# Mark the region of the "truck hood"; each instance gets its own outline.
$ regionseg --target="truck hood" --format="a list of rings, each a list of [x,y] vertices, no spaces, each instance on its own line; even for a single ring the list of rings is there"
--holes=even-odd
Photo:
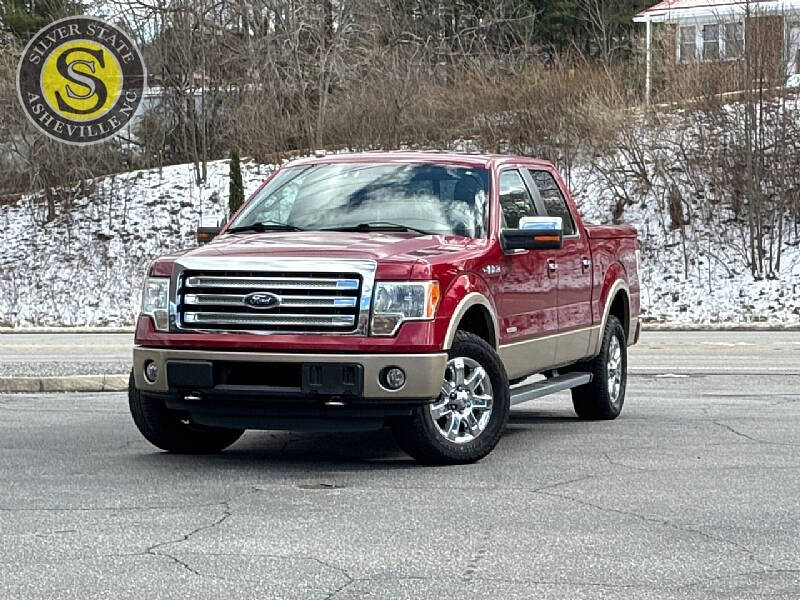
[[[386,276],[416,278],[430,276],[431,265],[445,262],[452,265],[457,265],[479,254],[486,246],[487,240],[448,235],[419,235],[403,232],[310,232],[277,232],[226,234],[220,236],[207,245],[163,257],[154,263],[153,274],[167,274],[175,260],[181,257],[251,257],[255,256],[274,257],[345,258],[375,260],[379,265],[379,270]]]

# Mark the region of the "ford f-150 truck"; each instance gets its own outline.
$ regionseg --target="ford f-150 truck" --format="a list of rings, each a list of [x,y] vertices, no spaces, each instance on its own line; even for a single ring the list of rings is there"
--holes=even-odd
[[[360,431],[390,426],[400,446],[420,462],[454,464],[479,460],[494,448],[504,430],[511,405],[569,388],[577,416],[586,419],[615,419],[621,412],[626,390],[627,348],[640,337],[637,231],[629,226],[585,226],[564,183],[551,163],[514,156],[421,153],[363,153],[315,157],[289,162],[271,175],[209,244],[156,259],[148,270],[136,331],[129,399],[133,419],[144,437],[163,450],[184,453],[217,452],[234,443],[247,428],[330,431]]]

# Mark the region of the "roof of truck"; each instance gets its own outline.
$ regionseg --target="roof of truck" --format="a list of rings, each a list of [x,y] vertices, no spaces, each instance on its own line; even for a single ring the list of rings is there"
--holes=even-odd
[[[337,164],[379,162],[416,162],[436,164],[448,164],[477,167],[486,167],[508,163],[522,163],[541,166],[551,166],[550,162],[534,158],[517,155],[489,154],[427,151],[423,152],[401,151],[394,152],[366,152],[352,153],[322,154],[290,161],[287,166],[318,164]]]

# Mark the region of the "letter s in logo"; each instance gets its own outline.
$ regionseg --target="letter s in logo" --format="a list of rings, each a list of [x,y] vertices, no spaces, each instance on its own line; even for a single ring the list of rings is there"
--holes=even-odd
[[[83,94],[76,93],[70,85],[66,85],[66,95],[72,99],[86,100],[96,94],[97,100],[93,107],[85,109],[76,108],[68,104],[59,92],[54,92],[60,111],[75,114],[90,114],[96,111],[105,104],[107,97],[107,89],[105,83],[99,78],[87,73],[82,73],[74,69],[76,65],[86,66],[91,72],[95,74],[95,65],[93,61],[80,59],[68,60],[69,56],[74,52],[81,52],[86,53],[94,57],[101,68],[105,66],[103,49],[94,50],[82,47],[72,47],[63,52],[58,58],[56,64],[59,74],[72,83],[85,87],[89,90]]]

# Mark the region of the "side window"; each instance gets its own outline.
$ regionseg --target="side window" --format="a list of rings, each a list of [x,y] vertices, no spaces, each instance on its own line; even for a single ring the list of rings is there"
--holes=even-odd
[[[536,185],[546,210],[547,216],[562,217],[563,223],[563,233],[565,236],[574,235],[576,231],[574,223],[568,206],[554,177],[547,171],[530,170],[530,174]]]
[[[536,208],[518,170],[509,170],[501,172],[499,180],[499,197],[503,215],[504,227],[515,229],[519,226],[520,217],[536,216]]]

